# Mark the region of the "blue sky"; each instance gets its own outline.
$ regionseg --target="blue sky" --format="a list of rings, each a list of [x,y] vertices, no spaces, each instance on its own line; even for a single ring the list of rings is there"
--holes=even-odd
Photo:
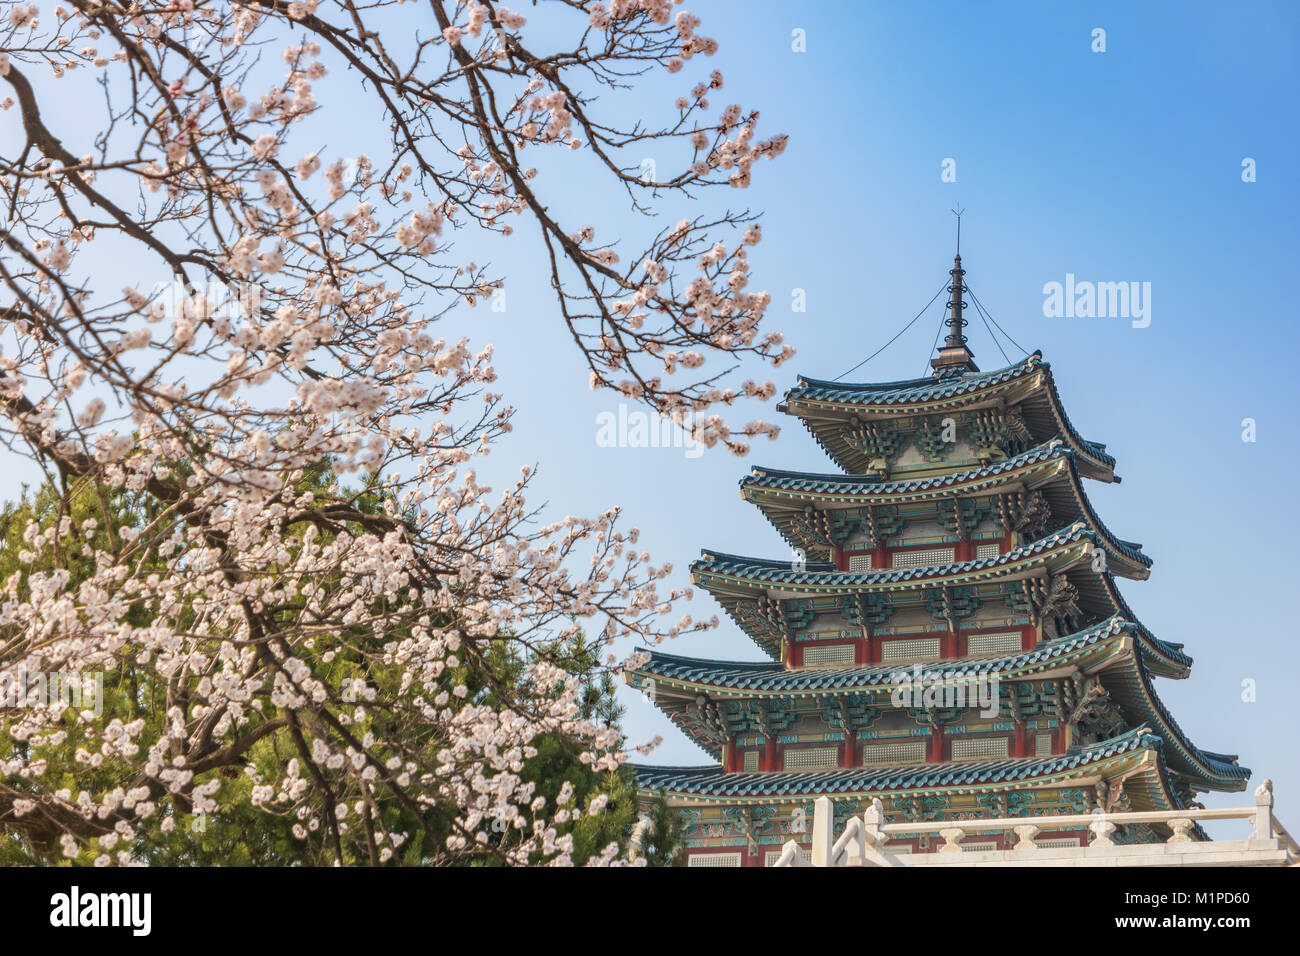
[[[786,154],[758,168],[749,191],[716,197],[763,212],[764,241],[754,250],[751,287],[773,292],[770,320],[800,352],[774,376],[780,396],[798,373],[832,379],[883,345],[938,289],[952,263],[954,205],[964,205],[963,254],[969,286],[1013,339],[1050,360],[1070,416],[1084,436],[1108,444],[1124,483],[1088,488],[1100,513],[1118,536],[1142,542],[1155,561],[1151,581],[1121,585],[1138,617],[1162,639],[1184,643],[1197,661],[1191,679],[1157,686],[1193,742],[1232,754],[1277,785],[1281,817],[1300,827],[1300,771],[1295,738],[1299,626],[1293,558],[1300,534],[1294,490],[1299,434],[1292,340],[1297,334],[1294,263],[1300,252],[1297,113],[1300,8],[1288,3],[818,3],[693,1],[705,34],[719,38],[721,51],[620,100],[621,108],[661,116],[673,97],[717,67],[727,79],[718,101],[762,109],[759,135],[791,134]],[[587,390],[586,372],[557,316],[534,235],[523,229],[492,256],[507,281],[508,310],[454,310],[445,332],[495,344],[501,389],[519,409],[514,430],[481,473],[513,481],[520,463],[540,465],[532,501],[549,500],[551,516],[621,506],[657,561],[673,561],[677,585],[702,547],[753,555],[785,555],[787,547],[757,511],[740,500],[736,483],[752,464],[818,471],[834,468],[795,420],[742,461],[719,449],[691,459],[681,449],[605,448],[597,445],[597,415],[618,409],[615,398]],[[1081,280],[1150,282],[1151,324],[1137,330],[1126,320],[1044,318],[1043,286],[1069,273]],[[575,161],[539,163],[565,225],[598,224],[598,241],[645,228]],[[925,372],[940,313],[934,311],[851,379],[891,381]],[[653,762],[687,764],[711,761],[638,696],[624,689],[630,738],[666,737]],[[726,619],[716,632],[680,639],[665,650],[706,658],[759,659],[757,649]],[[321,146],[374,133],[363,110],[341,125],[328,80],[321,84]],[[983,369],[1007,364],[973,312],[970,342]],[[56,112],[75,141],[81,106],[69,95]],[[696,210],[670,201],[652,228]],[[1208,796],[1209,805],[1245,805],[1248,795]],[[12,494],[22,470],[8,468],[0,492]],[[1091,51],[1093,29],[1106,30],[1106,53]],[[707,617],[719,610],[703,595],[691,609]],[[1256,160],[1257,182],[1241,181],[1246,157]],[[1242,442],[1244,418],[1257,422],[1257,441]],[[955,160],[956,182],[940,181],[944,160]],[[771,405],[736,416],[776,418]],[[1245,680],[1255,681],[1255,702],[1241,700]],[[806,297],[806,312],[790,310],[797,289]],[[0,120],[0,136],[14,136],[11,114]],[[795,30],[804,31],[805,52],[791,50]]]

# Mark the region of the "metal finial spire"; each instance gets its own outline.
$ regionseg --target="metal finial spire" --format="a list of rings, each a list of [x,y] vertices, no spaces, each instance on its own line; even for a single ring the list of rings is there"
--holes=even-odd
[[[957,249],[954,259],[954,265],[950,273],[952,280],[950,287],[951,296],[948,316],[949,333],[940,352],[939,357],[931,360],[931,364],[937,374],[941,374],[945,369],[957,367],[978,371],[962,330],[967,323],[963,316],[964,303],[963,294],[967,291],[963,279],[966,271],[962,268],[960,252],[960,219],[965,210],[959,207],[952,210],[957,219]]]
[[[961,267],[960,244],[960,220],[964,210],[959,206],[952,210],[957,219],[957,242],[954,267],[950,272],[952,283],[950,287],[951,297],[949,309],[949,334],[945,342],[945,348],[961,347],[967,343],[962,330],[966,324],[962,314],[964,306],[963,294],[966,290],[963,280],[965,272]]]

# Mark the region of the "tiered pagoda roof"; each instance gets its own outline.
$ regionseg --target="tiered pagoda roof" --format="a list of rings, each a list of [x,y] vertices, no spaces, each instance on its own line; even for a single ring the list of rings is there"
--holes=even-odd
[[[1250,771],[1235,765],[1236,757],[1203,751],[1192,744],[1157,695],[1150,678],[1154,675],[1182,678],[1189,674],[1192,661],[1179,646],[1158,640],[1141,625],[1118,616],[1066,637],[1041,643],[1028,652],[1000,657],[936,662],[921,666],[920,676],[923,683],[956,685],[993,674],[1006,682],[1060,678],[1079,672],[1100,672],[1103,687],[1131,725],[1149,727],[1172,746],[1167,758],[1178,771],[1196,779],[1204,789],[1240,791]],[[736,733],[743,732],[756,706],[767,697],[817,699],[850,694],[865,706],[888,707],[895,687],[915,679],[915,672],[897,665],[882,665],[790,670],[779,662],[734,662],[706,660],[654,652],[629,682],[641,688],[653,680],[659,706],[697,745],[714,750],[726,742],[717,724],[733,717]],[[713,721],[701,720],[697,702],[701,695],[722,705]]]
[[[706,660],[654,652],[624,680],[644,691],[689,738],[720,757],[718,765],[637,768],[642,795],[662,794],[692,817],[687,833],[699,853],[745,842],[751,849],[781,837],[783,812],[797,818],[801,799],[830,795],[840,810],[880,796],[888,813],[909,820],[954,814],[1032,815],[1117,808],[1174,809],[1187,806],[1199,790],[1242,790],[1250,772],[1231,756],[1197,748],[1155,693],[1154,679],[1187,677],[1193,662],[1180,645],[1158,639],[1140,623],[1117,588],[1116,577],[1145,580],[1153,563],[1140,544],[1118,537],[1100,520],[1084,488],[1084,479],[1119,482],[1105,445],[1082,438],[1064,411],[1050,368],[1039,352],[1005,368],[980,373],[960,329],[964,271],[956,258],[947,338],[927,378],[879,384],[851,384],[800,377],[779,408],[800,418],[843,474],[817,474],[755,466],[739,487],[794,550],[792,561],[704,551],[690,575],[772,660],[763,662]],[[996,702],[949,694],[980,682],[995,688]],[[924,684],[925,698],[898,695]]]
[[[1041,643],[1031,650],[1012,655],[933,662],[922,666],[926,681],[959,681],[992,674],[1053,676],[1068,667],[1093,668],[1121,657],[1134,660],[1140,646],[1147,668],[1164,676],[1183,677],[1189,673],[1192,661],[1179,646],[1158,640],[1140,625],[1117,616],[1067,637]],[[828,691],[878,692],[887,697],[893,686],[899,683],[900,665],[885,665],[792,669],[779,662],[738,662],[711,660],[652,652],[649,660],[634,672],[654,677],[659,692],[676,687],[685,693],[703,690],[723,695],[750,697],[800,693],[813,694]]]
[[[710,592],[734,621],[770,656],[780,657],[779,636],[763,618],[753,615],[752,606],[755,599],[819,595],[856,598],[859,605],[868,596],[876,595],[887,604],[937,589],[996,584],[1012,601],[1031,605],[1034,599],[1023,582],[1039,582],[1043,573],[1063,575],[1077,594],[1080,608],[1095,620],[1118,614],[1132,620],[1135,616],[1117,589],[1111,574],[1098,570],[1092,556],[1106,541],[1080,521],[1072,526],[1017,547],[999,556],[931,566],[894,568],[862,572],[841,571],[831,562],[807,562],[801,569],[792,569],[790,560],[774,560],[707,552],[691,566],[692,580]],[[846,609],[852,615],[859,609],[852,605]]]
[[[1025,489],[1042,491],[1054,513],[1081,520],[1101,535],[1120,575],[1137,579],[1147,579],[1153,559],[1142,553],[1142,545],[1116,537],[1097,516],[1085,492],[1074,449],[1059,435],[1020,454],[966,470],[888,482],[879,476],[854,474],[828,475],[756,467],[740,483],[742,497],[755,503],[782,536],[795,547],[808,546],[797,530],[810,506],[831,512],[856,506],[885,506]]]
[[[800,377],[777,409],[799,417],[828,455],[848,473],[868,472],[871,455],[853,442],[852,426],[869,414],[883,420],[924,412],[932,414],[1016,405],[1032,437],[1041,442],[1060,434],[1077,454],[1080,470],[1090,478],[1108,482],[1121,481],[1114,471],[1116,463],[1103,444],[1086,440],[1074,428],[1065,412],[1048,364],[1039,352],[1035,352],[1024,361],[992,372],[950,370],[942,376],[879,384],[851,384]]]

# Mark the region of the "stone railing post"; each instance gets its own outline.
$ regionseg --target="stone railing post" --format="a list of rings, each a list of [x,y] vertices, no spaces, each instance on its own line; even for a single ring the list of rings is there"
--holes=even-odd
[[[1090,847],[1110,847],[1114,846],[1111,836],[1117,829],[1116,825],[1106,818],[1105,812],[1099,808],[1092,811],[1093,821],[1088,825],[1094,837]]]
[[[945,840],[945,844],[937,851],[940,853],[959,853],[963,852],[960,842],[961,837],[965,835],[965,830],[959,826],[941,828],[939,833]]]
[[[827,797],[818,797],[815,802],[812,844],[812,865],[816,867],[825,867],[830,865],[832,848],[834,843],[833,825],[834,817],[832,801]]]
[[[1271,779],[1264,779],[1254,793],[1255,801],[1254,830],[1251,841],[1266,841],[1271,844],[1275,837],[1273,816],[1272,812],[1273,804],[1273,791]]]
[[[1033,838],[1040,832],[1040,828],[1036,825],[1030,824],[1025,824],[1014,827],[1014,831],[1019,839],[1014,848],[1015,851],[1035,851],[1039,849]]]
[[[1170,821],[1170,825],[1173,831],[1170,837],[1166,842],[1170,844],[1176,844],[1189,843],[1193,842],[1192,838],[1190,834],[1195,822],[1190,819],[1182,818]]]
[[[882,850],[886,839],[880,828],[884,824],[883,804],[879,798],[873,798],[871,805],[863,814],[863,835],[865,844],[873,849]]]

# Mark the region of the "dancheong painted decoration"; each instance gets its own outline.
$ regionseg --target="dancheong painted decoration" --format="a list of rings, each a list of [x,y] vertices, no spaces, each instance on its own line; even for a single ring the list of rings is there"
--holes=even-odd
[[[799,378],[779,409],[801,420],[842,473],[814,474],[755,467],[740,490],[788,541],[794,559],[774,560],[707,551],[692,566],[692,577],[772,660],[748,664],[656,653],[624,674],[692,740],[719,758],[714,766],[637,767],[641,799],[665,798],[681,815],[689,865],[760,866],[773,864],[786,840],[809,841],[816,797],[834,801],[836,829],[879,797],[889,823],[1187,808],[1201,790],[1242,791],[1249,773],[1233,756],[1202,750],[1191,742],[1156,694],[1156,678],[1186,678],[1192,662],[1181,646],[1159,639],[1140,623],[1116,587],[1116,578],[1147,579],[1152,561],[1138,544],[1120,538],[1096,515],[1085,482],[1119,482],[1107,447],[1082,437],[1068,417],[1042,354],[994,371],[980,372],[963,334],[964,274],[958,254],[951,272],[948,335],[925,379],[859,385]],[[1082,845],[1089,834],[1083,817],[1079,826],[1041,834],[1038,846]],[[1166,828],[1133,825],[1114,835],[1115,842],[1151,842],[1168,837]],[[1015,836],[982,834],[967,849],[1011,849]],[[893,840],[899,851],[927,852],[929,837]]]

